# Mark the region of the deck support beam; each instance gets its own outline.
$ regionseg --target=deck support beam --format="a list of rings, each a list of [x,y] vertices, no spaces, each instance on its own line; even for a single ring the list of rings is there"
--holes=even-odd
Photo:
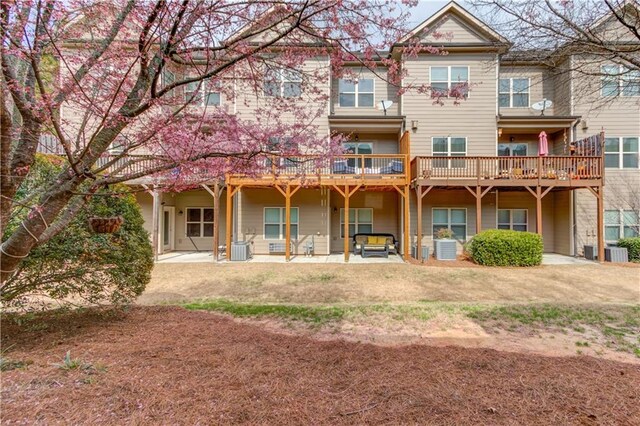
[[[476,234],[481,233],[482,223],[482,199],[494,186],[489,186],[483,189],[481,185],[476,185],[475,189],[469,186],[464,187],[473,195],[476,200]]]
[[[588,187],[589,191],[596,197],[597,203],[597,240],[598,258],[598,262],[604,262],[604,248],[605,244],[604,237],[604,196],[603,185],[595,187]]]
[[[220,198],[222,189],[224,186],[224,181],[216,181],[213,187],[213,191],[207,184],[200,184],[213,198],[214,219],[213,240],[213,256],[214,262],[219,262],[219,241],[220,237],[219,236],[220,226],[219,222],[220,214]]]
[[[152,241],[153,249],[154,261],[158,261],[159,251],[160,237],[159,239],[160,220],[162,216],[161,209],[162,208],[160,198],[161,200],[161,192],[155,186],[152,192],[153,201],[152,220]]]
[[[291,198],[302,186],[296,186],[293,190],[291,185],[287,184],[284,189],[278,185],[274,186],[285,198],[285,258],[288,263],[291,257]]]
[[[333,189],[334,189],[343,196],[344,200],[344,224],[343,228],[344,242],[344,258],[345,262],[349,261],[350,248],[349,233],[349,205],[350,197],[363,185],[359,184],[352,186],[345,184],[344,186],[344,190],[337,185],[333,185]]]
[[[233,223],[233,197],[242,187],[242,185],[235,186],[227,183],[226,191],[227,189],[226,200],[227,204],[226,209],[226,259],[231,261],[231,251]]]
[[[419,262],[423,261],[422,256],[422,241],[423,231],[422,226],[423,222],[422,215],[422,209],[423,199],[433,188],[433,186],[429,186],[424,188],[420,185],[416,185],[417,207],[417,224],[416,247],[416,258]]]

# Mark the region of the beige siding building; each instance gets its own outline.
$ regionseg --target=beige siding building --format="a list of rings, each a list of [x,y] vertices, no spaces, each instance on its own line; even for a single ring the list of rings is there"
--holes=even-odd
[[[220,229],[220,246],[246,241],[252,253],[294,256],[309,252],[316,256],[351,251],[354,233],[393,234],[399,255],[411,256],[411,246],[432,246],[435,233],[443,227],[452,230],[459,248],[480,230],[498,228],[541,233],[545,251],[580,256],[584,245],[613,243],[621,236],[637,234],[640,187],[638,140],[640,136],[640,93],[632,89],[610,97],[611,82],[575,73],[576,64],[598,70],[611,64],[571,55],[555,60],[553,67],[540,61],[540,54],[512,54],[509,42],[453,1],[393,46],[388,56],[401,62],[407,73],[402,96],[387,80],[384,66],[373,72],[350,64],[353,80],[332,78],[327,56],[314,59],[304,66],[318,76],[313,82],[326,91],[327,100],[311,106],[322,112],[314,122],[322,136],[337,132],[348,135],[344,154],[314,165],[303,180],[293,171],[257,176],[228,175],[219,203],[220,214],[214,218],[212,185],[181,193],[142,192],[139,198],[150,232],[158,228],[158,253],[174,250],[212,250],[214,222]],[[220,101],[223,107],[244,117],[269,100],[247,89],[247,95]],[[443,47],[447,55],[423,53],[406,57],[402,44],[415,37]],[[292,101],[307,105],[303,85]],[[540,151],[542,132],[548,140],[548,154]],[[428,85],[429,91],[416,89]]]

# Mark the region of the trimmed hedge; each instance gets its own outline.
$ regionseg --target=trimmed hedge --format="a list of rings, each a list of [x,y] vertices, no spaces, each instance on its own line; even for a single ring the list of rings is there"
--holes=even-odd
[[[534,233],[506,230],[486,230],[473,237],[466,247],[467,251],[474,262],[486,266],[531,266],[540,265],[542,260],[543,246],[542,237]]]
[[[618,247],[622,247],[627,249],[628,253],[629,261],[634,262],[640,262],[640,237],[631,237],[625,238],[619,240],[617,244]]]

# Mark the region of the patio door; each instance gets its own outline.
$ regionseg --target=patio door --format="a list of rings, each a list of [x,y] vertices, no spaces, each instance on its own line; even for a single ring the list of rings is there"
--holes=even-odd
[[[161,244],[163,252],[170,251],[174,250],[174,239],[175,211],[175,207],[171,206],[164,206],[163,209],[161,233]]]
[[[363,155],[373,154],[373,142],[365,142],[355,141],[342,144],[347,154],[365,154]],[[351,158],[347,160],[348,167],[356,167],[361,168],[363,167],[362,160],[358,159]],[[372,158],[365,158],[364,163],[364,167],[368,168],[372,167]]]

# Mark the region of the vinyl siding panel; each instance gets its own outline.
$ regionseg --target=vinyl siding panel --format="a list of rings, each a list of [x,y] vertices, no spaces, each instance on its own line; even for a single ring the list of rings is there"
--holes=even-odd
[[[496,141],[497,137],[496,116],[496,57],[492,54],[462,54],[452,53],[446,56],[422,55],[416,58],[407,58],[405,65],[409,74],[404,85],[430,84],[430,66],[469,66],[471,90],[469,98],[454,106],[452,99],[444,100],[445,106],[435,105],[429,95],[411,90],[403,96],[403,111],[408,124],[413,120],[419,120],[419,128],[411,132],[411,156],[430,156],[432,152],[431,137],[446,136],[467,136],[467,156],[496,155]]]
[[[280,240],[268,240],[264,238],[264,207],[285,207],[285,200],[281,193],[274,189],[241,189],[238,216],[238,226],[239,240],[248,241],[252,244],[252,252],[256,254],[268,254],[268,243],[273,242],[284,242],[284,238]],[[293,243],[293,254],[304,255],[304,247],[313,237],[316,255],[328,254],[327,219],[327,211],[326,192],[318,189],[300,189],[292,198],[290,207],[299,207],[299,239]]]
[[[375,73],[367,68],[352,68],[352,72],[360,76],[359,78],[374,80],[374,107],[341,107],[339,99],[339,79],[336,78],[332,79],[331,90],[331,112],[337,116],[345,115],[380,116],[384,116],[384,111],[376,108],[376,106],[380,101],[385,100],[393,101],[393,105],[387,110],[387,115],[399,115],[399,105],[397,93],[397,88],[385,81],[387,72],[385,68],[378,68]]]
[[[540,115],[540,111],[533,110],[530,106],[534,103],[546,99],[553,101],[555,106],[554,81],[549,71],[545,67],[523,66],[500,66],[500,78],[529,78],[529,104],[525,107],[511,108],[499,107],[499,114],[506,116],[536,116]],[[545,115],[555,115],[554,106],[552,106],[545,111]]]
[[[350,198],[350,208],[373,208],[373,232],[389,233],[394,234],[397,240],[400,240],[400,219],[399,196],[394,192],[358,191]],[[341,194],[331,190],[331,252],[344,252],[344,241],[340,236],[340,209],[344,208],[344,199]]]
[[[431,26],[431,30],[424,33],[421,38],[424,41],[437,43],[446,45],[447,42],[456,43],[475,43],[486,42],[487,40],[472,29],[460,19],[455,16],[448,14]],[[439,37],[434,36],[436,32],[443,34],[446,34],[447,38]],[[446,39],[451,36],[451,40]]]
[[[571,247],[572,231],[571,222],[571,191],[560,191],[550,193],[546,196],[553,198],[554,212],[553,210],[554,230],[554,252],[566,255],[572,255]]]

